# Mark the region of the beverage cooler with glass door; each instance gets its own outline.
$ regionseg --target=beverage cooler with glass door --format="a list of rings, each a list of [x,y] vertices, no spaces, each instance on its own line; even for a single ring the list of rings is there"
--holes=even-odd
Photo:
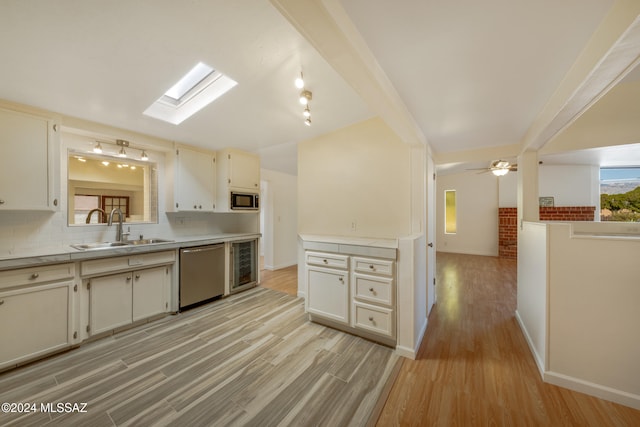
[[[238,292],[252,287],[256,286],[258,282],[258,239],[230,242],[230,293]]]

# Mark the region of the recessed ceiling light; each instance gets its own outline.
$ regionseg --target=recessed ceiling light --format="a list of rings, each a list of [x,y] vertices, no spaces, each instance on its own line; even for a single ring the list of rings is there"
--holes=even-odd
[[[193,115],[237,85],[235,81],[209,66],[203,63],[199,63],[193,68],[148,108],[142,114],[177,125]]]

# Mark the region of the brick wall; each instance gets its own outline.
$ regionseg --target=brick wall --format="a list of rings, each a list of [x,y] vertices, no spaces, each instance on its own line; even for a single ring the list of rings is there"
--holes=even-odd
[[[499,257],[512,258],[517,258],[517,208],[499,208]]]
[[[517,258],[517,208],[499,208],[499,257],[510,258]],[[540,207],[540,221],[594,221],[595,215],[595,206],[578,206],[576,207]]]

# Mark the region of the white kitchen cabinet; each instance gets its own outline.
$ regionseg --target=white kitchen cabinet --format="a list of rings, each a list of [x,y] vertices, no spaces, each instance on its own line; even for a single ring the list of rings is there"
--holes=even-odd
[[[218,211],[227,212],[231,212],[230,199],[230,192],[248,193],[257,194],[260,192],[260,159],[257,154],[235,149],[228,148],[218,152],[217,161],[217,203]]]
[[[58,125],[51,119],[4,109],[0,109],[0,210],[58,210],[59,181],[57,172],[59,163],[59,146]]]
[[[160,314],[164,313],[168,311],[168,295],[170,279],[170,272],[168,267],[163,266],[133,272],[132,305],[132,321],[134,322]]]
[[[57,265],[0,272],[0,343],[0,369],[14,366],[21,362],[34,359],[70,347],[76,341],[77,333],[75,326],[74,304],[76,289],[73,279],[75,270],[73,264]]]
[[[352,281],[353,285],[352,312],[352,327],[392,339],[396,337],[395,326],[395,294],[396,294],[394,272],[395,260],[353,256],[352,260]]]
[[[93,278],[89,280],[88,284],[90,296],[90,325],[89,334],[94,335],[113,330],[168,311],[168,302],[167,295],[169,279],[169,269],[165,266]]]
[[[331,325],[368,338],[391,344],[395,343],[396,333],[396,312],[395,259],[353,256],[343,252],[339,244],[336,249],[342,253],[305,251],[305,261],[307,288],[307,298],[306,307],[312,321],[329,321]],[[355,253],[363,253],[362,248],[352,248]]]
[[[88,292],[88,322],[86,330],[88,335],[92,336],[110,331],[165,313],[169,311],[172,279],[172,268],[176,256],[175,251],[161,251],[149,253],[84,261],[80,265],[80,272],[85,288]]]
[[[90,315],[89,334],[94,335],[128,325],[132,323],[132,272],[124,273],[101,277],[91,279],[87,284],[90,296],[90,303],[89,307]]]
[[[307,277],[309,297],[308,312],[314,314],[318,315],[336,322],[347,324],[349,323],[349,287],[348,272],[336,269],[309,266],[307,269]]]
[[[168,157],[167,166],[167,198],[168,202],[167,211],[172,212],[186,211],[211,212],[216,211],[216,153],[208,151],[202,151],[179,145],[174,152]]]

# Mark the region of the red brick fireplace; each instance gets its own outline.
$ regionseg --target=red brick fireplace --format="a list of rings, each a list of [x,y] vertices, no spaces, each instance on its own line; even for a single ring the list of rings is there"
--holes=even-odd
[[[517,258],[517,232],[518,228],[517,221],[517,208],[499,208],[499,257],[510,258]],[[567,207],[540,207],[540,221],[594,221],[595,217],[595,206],[569,206]]]

